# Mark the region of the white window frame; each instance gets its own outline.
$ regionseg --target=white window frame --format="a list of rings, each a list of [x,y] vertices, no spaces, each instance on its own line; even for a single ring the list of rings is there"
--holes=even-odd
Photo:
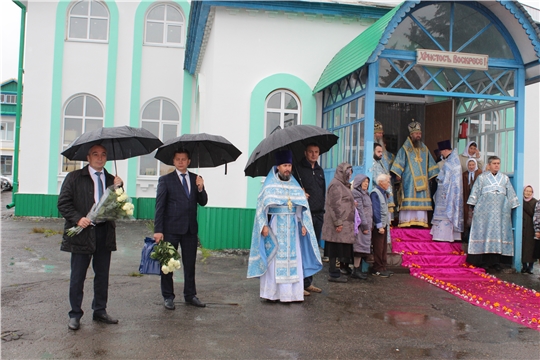
[[[62,126],[61,153],[70,145],[65,143],[65,121],[66,117],[73,118],[80,118],[82,122],[81,134],[85,132],[86,120],[101,120],[102,127],[104,123],[104,107],[101,101],[96,97],[92,95],[88,94],[78,94],[73,96],[65,103],[62,114]],[[88,97],[90,97],[97,101],[101,108],[103,116],[100,117],[86,116],[86,106]],[[79,97],[83,97],[83,109],[81,115],[72,115],[66,116],[66,110],[69,104],[73,101]],[[68,173],[73,170],[64,171],[64,156],[61,156],[60,161],[60,173],[64,175]],[[85,165],[86,161],[75,161],[75,170],[82,169]]]
[[[181,122],[181,116],[180,110],[176,103],[168,98],[161,97],[157,98],[154,98],[150,100],[142,107],[140,115],[140,127],[143,128],[143,122],[159,123],[159,131],[158,138],[164,139],[164,125],[174,125],[177,127],[177,131],[174,137],[180,136]],[[154,119],[144,119],[143,116],[146,107],[156,101],[160,101],[160,112],[158,120]],[[173,105],[177,112],[178,116],[178,120],[163,120],[163,101],[166,101]],[[160,160],[155,159],[156,165],[156,174],[150,175],[145,174],[141,174],[141,158],[139,158],[138,165],[138,178],[151,179],[156,179],[161,176],[160,171],[160,166],[169,167],[169,165],[163,164]],[[157,150],[156,150],[150,154],[154,156]],[[175,167],[170,167],[173,169]]]
[[[0,103],[3,104],[7,104],[16,105],[17,101],[17,95],[11,94],[7,94],[7,93],[5,94],[1,94],[0,97]]]
[[[15,126],[15,121],[7,120],[3,119],[2,118],[1,124],[0,126],[4,128],[5,129],[0,129],[0,141],[12,141],[14,140]],[[8,136],[9,132],[9,128],[11,125],[11,137]]]
[[[68,16],[68,20],[66,32],[68,40],[73,41],[85,42],[102,43],[108,43],[109,38],[110,22],[110,13],[108,8],[105,3],[101,1],[91,0],[82,0],[74,3],[70,8]],[[106,32],[106,39],[90,39],[90,28],[92,19],[105,20],[107,21]],[[78,38],[70,36],[70,31],[72,18],[78,18],[87,20],[86,34],[86,38]],[[88,15],[77,15],[71,13],[75,6],[82,2],[89,2]],[[102,16],[90,15],[92,10],[92,3],[99,3],[99,5],[103,6],[107,12],[107,17]]]
[[[12,176],[13,174],[13,156],[11,155],[1,155],[0,168],[1,175],[8,176]],[[7,171],[9,166],[9,173]]]
[[[161,2],[163,3],[158,3],[153,6],[149,8],[145,15],[143,44],[151,46],[172,47],[185,47],[185,37],[186,19],[184,14],[181,8],[172,4]],[[153,42],[147,41],[147,31],[149,22],[163,24],[162,42]],[[171,42],[167,42],[167,29],[169,25],[180,26],[181,30],[181,43]],[[164,20],[158,20],[148,19],[148,15],[149,15],[151,11],[160,6],[165,6],[164,16]],[[181,14],[183,20],[179,22],[175,21],[171,21],[167,20],[167,12],[169,8],[173,8]]]
[[[279,126],[283,129],[285,126],[285,114],[297,114],[297,125],[301,125],[301,103],[299,97],[293,92],[289,90],[285,89],[279,89],[270,93],[267,97],[265,101],[265,120],[264,125],[265,137],[271,134],[267,132],[267,128],[268,114],[270,113],[279,114],[280,118],[280,122]],[[281,93],[281,103],[279,109],[273,108],[268,108],[268,103],[271,98],[278,93]],[[292,96],[295,100],[297,104],[297,109],[285,109],[285,94]]]
[[[513,143],[515,147],[515,127],[506,127],[506,110],[510,108],[514,108],[512,104],[506,104],[487,108],[476,107],[469,113],[460,113],[456,119],[456,124],[460,123],[459,119],[467,118],[469,122],[467,138],[467,142],[471,141],[475,141],[477,145],[485,164],[487,164],[487,160],[490,156],[495,155],[501,158],[501,171],[509,175],[513,174],[515,167],[513,156],[515,150],[508,147],[509,139],[509,134],[513,133]],[[497,130],[486,130],[486,114],[490,113],[492,117],[496,119],[497,125]],[[495,136],[495,152],[488,152],[488,136]],[[506,132],[506,140],[504,144],[498,142],[499,136]],[[478,125],[478,132],[471,135],[471,125]],[[515,108],[514,110],[514,123],[515,121]],[[505,122],[504,128],[501,122]]]

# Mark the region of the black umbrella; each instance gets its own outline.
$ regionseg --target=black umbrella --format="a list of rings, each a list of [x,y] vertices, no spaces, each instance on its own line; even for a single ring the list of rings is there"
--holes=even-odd
[[[319,146],[321,155],[326,152],[337,143],[338,136],[321,127],[310,125],[296,125],[287,127],[284,129],[279,128],[259,143],[259,144],[253,151],[244,170],[246,176],[256,177],[259,176],[266,176],[270,170],[275,164],[275,152],[285,149],[291,150],[293,154],[293,160],[296,164],[303,158],[306,146],[310,144],[315,144]]]
[[[226,139],[222,136],[203,133],[198,134],[185,134],[167,141],[157,150],[155,157],[167,165],[174,165],[173,160],[175,153],[180,150],[188,150],[191,156],[191,162],[189,167],[194,168],[200,168],[215,167],[235,161],[242,152]],[[228,169],[225,166],[225,175]]]
[[[107,150],[107,160],[120,160],[143,155],[149,154],[162,144],[161,140],[145,129],[126,126],[102,128],[84,133],[74,140],[62,154],[70,160],[87,160],[88,152],[92,146],[97,145],[103,146]],[[115,163],[115,173],[116,171],[116,161]]]

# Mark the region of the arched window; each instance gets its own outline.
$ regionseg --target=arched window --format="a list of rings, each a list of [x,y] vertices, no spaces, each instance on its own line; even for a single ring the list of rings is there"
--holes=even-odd
[[[174,46],[184,46],[184,41],[185,21],[182,12],[175,6],[167,4],[159,4],[154,6],[147,12],[145,20],[145,44]]]
[[[141,118],[141,127],[149,131],[164,142],[178,136],[180,124],[180,118],[178,109],[170,100],[162,99],[156,99],[151,101],[144,107]],[[139,175],[143,175],[154,176],[167,174],[175,168],[162,163],[154,157],[156,150],[150,154],[140,157]]]
[[[270,135],[278,126],[282,128],[300,124],[300,103],[296,95],[290,91],[286,90],[278,90],[273,92],[267,97],[265,106],[266,118],[265,136]]]
[[[103,3],[92,0],[84,0],[76,3],[70,9],[68,21],[68,39],[75,40],[87,40],[97,42],[104,42],[108,41],[109,13],[107,8]]]
[[[90,95],[78,95],[70,100],[65,107],[63,115],[63,128],[62,151],[67,148],[70,143],[83,133],[103,127],[103,108],[98,99]],[[62,172],[65,173],[82,168],[84,162],[80,161],[71,161],[63,156],[62,167]]]

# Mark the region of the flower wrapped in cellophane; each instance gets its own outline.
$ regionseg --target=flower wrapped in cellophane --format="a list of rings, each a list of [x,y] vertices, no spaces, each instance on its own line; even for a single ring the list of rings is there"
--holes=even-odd
[[[106,221],[112,221],[125,219],[126,220],[130,220],[134,219],[133,215],[134,209],[131,198],[124,192],[123,188],[116,185],[112,185],[107,188],[100,200],[96,205],[95,203],[86,217],[91,220],[93,224]],[[71,237],[79,234],[84,228],[78,226],[74,226],[67,230],[66,234]]]
[[[165,275],[181,267],[180,260],[179,262],[180,256],[178,252],[171,243],[163,240],[154,246],[153,252],[149,255],[151,259],[159,261],[161,266],[161,270]]]

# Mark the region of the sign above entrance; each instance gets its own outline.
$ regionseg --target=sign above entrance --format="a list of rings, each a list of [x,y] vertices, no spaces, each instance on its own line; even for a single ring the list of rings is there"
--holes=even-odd
[[[448,52],[432,50],[417,49],[417,64],[439,67],[472,69],[479,70],[487,70],[489,57],[488,55],[453,52]]]

